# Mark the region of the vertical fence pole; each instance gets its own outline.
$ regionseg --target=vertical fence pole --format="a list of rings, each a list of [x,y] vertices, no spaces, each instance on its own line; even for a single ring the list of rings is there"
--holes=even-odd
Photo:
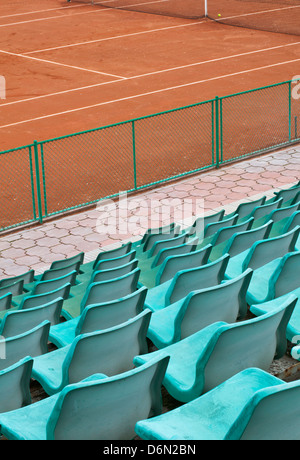
[[[219,98],[220,97],[216,96],[215,101],[215,138],[216,146],[215,150],[216,154],[216,167],[219,168],[219,160],[220,162],[219,154],[220,156],[219,147]]]
[[[289,112],[288,116],[289,130],[289,142],[291,142],[292,138],[292,97],[291,82],[290,80],[288,84],[289,92]]]
[[[38,212],[39,222],[42,223],[43,221],[42,207],[42,203],[40,185],[39,165],[38,150],[38,144],[36,140],[34,142],[34,150],[35,164],[36,178],[37,194]]]
[[[132,121],[132,135],[133,153],[133,163],[134,181],[134,188],[136,191],[137,187],[137,183],[136,166],[136,147],[135,130],[135,123],[136,122]]]

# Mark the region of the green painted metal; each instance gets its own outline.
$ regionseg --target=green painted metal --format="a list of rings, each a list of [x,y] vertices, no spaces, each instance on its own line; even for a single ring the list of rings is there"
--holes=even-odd
[[[132,187],[129,180],[126,185],[127,193],[157,185],[214,167],[218,168],[223,164],[267,151],[271,148],[288,146],[299,141],[297,122],[300,115],[300,102],[294,101],[291,84],[299,81],[295,79],[250,90],[208,100],[178,108],[92,129],[39,142],[35,141],[31,145],[0,152],[0,157],[7,153],[13,153],[28,148],[29,156],[30,177],[28,187],[31,191],[32,201],[32,213],[25,222],[13,223],[5,228],[0,226],[0,232],[18,226],[33,222],[43,222],[44,218],[92,205],[104,199],[115,198],[119,196],[118,183],[116,179],[116,163],[110,165],[112,174],[106,174],[107,179],[113,185],[107,189],[112,193],[99,192],[99,196],[80,195],[73,198],[69,204],[64,201],[64,184],[61,185],[61,199],[53,208],[51,192],[55,180],[48,171],[49,153],[45,146],[50,144],[56,154],[57,166],[65,164],[67,158],[63,142],[68,142],[69,149],[77,148],[84,153],[85,141],[88,148],[96,148],[100,138],[101,146],[93,154],[98,155],[105,154],[105,145],[110,143],[110,139],[117,139],[121,146],[119,156],[121,160],[130,145],[131,153],[128,170],[124,170],[124,177],[132,175]],[[270,139],[264,144],[256,139],[255,143],[247,145],[243,152],[238,149],[228,156],[228,138],[235,142],[234,129],[228,131],[228,126],[238,126],[242,115],[244,124],[250,121],[256,103],[259,107],[261,99],[268,100],[269,92],[274,104],[274,113],[279,110],[281,118],[277,133],[270,132]],[[142,169],[149,169],[146,160],[152,149],[157,151],[157,163],[152,165],[153,173],[142,177]],[[180,128],[182,143],[178,148],[180,164],[176,164],[176,159],[172,156],[174,141]],[[193,157],[193,164],[183,156],[190,141],[192,155],[197,145],[198,159]],[[80,186],[70,172],[67,179],[74,182],[74,190],[78,190]],[[160,172],[160,165],[168,162],[173,167],[166,168],[167,174]],[[124,133],[128,137],[119,140]],[[265,114],[267,120],[269,113],[266,109]],[[158,125],[160,132],[155,133]],[[242,104],[248,104],[251,110]],[[167,134],[163,131],[167,125]],[[289,123],[285,130],[284,123]],[[226,101],[233,102],[232,106]],[[131,128],[127,130],[126,125]],[[124,154],[122,149],[124,143]]]

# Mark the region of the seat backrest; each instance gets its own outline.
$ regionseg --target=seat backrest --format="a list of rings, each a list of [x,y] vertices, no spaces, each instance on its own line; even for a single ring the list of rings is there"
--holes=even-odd
[[[106,260],[116,258],[126,254],[130,252],[132,248],[132,242],[127,242],[121,246],[113,249],[110,249],[99,252],[99,253],[95,260],[93,265],[93,269],[96,267],[100,260]]]
[[[0,297],[4,296],[6,294],[11,293],[13,297],[14,296],[22,295],[23,291],[24,280],[22,279],[19,280],[11,284],[6,285],[0,288]]]
[[[48,352],[48,338],[50,325],[50,321],[45,321],[34,328],[19,335],[3,339],[0,340],[0,355],[2,359],[0,359],[0,369],[4,369],[11,365],[15,364],[18,361],[26,356],[34,357]]]
[[[47,439],[66,440],[74,439],[91,440],[132,440],[135,436],[134,430],[136,422],[161,413],[162,407],[161,385],[165,374],[169,357],[158,360],[153,359],[149,363],[127,372],[110,378],[82,382],[65,387],[60,394],[48,420],[47,427]]]
[[[229,218],[225,219],[221,221],[210,223],[205,225],[204,230],[204,239],[211,236],[217,232],[220,228],[227,227],[231,226],[236,224],[238,219],[238,214],[235,214],[235,215]]]
[[[134,259],[126,264],[121,266],[109,269],[94,271],[91,278],[90,283],[94,283],[114,279],[129,273],[135,269],[136,269],[138,264],[138,260]]]
[[[53,325],[60,323],[60,318],[63,302],[63,298],[59,298],[42,306],[29,309],[16,310],[7,312],[0,324],[0,335],[6,337],[10,337],[21,334],[37,326],[45,320],[49,321]]]
[[[266,196],[262,196],[261,198],[247,202],[244,202],[238,205],[235,212],[239,215],[238,219],[241,219],[251,215],[251,213],[255,207],[260,206],[264,204],[266,200]]]
[[[33,269],[29,271],[20,275],[15,276],[13,277],[5,278],[1,280],[0,281],[0,288],[4,287],[8,285],[11,285],[16,282],[22,280],[24,281],[24,284],[31,283],[34,279],[34,271]]]
[[[300,202],[297,203],[290,206],[287,206],[282,208],[276,209],[271,212],[269,216],[271,220],[273,220],[274,223],[278,222],[281,220],[291,216],[292,214],[300,209]]]
[[[38,295],[47,293],[57,289],[69,283],[72,287],[75,283],[75,282],[77,274],[76,270],[74,270],[69,273],[59,278],[46,281],[41,281],[37,283],[36,283],[31,292],[31,295]]]
[[[165,295],[165,305],[169,305],[187,296],[192,291],[219,284],[224,279],[224,275],[229,261],[230,256],[227,254],[215,261],[199,267],[185,270],[181,270],[176,274]]]
[[[246,295],[253,271],[249,269],[241,275],[227,282],[218,285],[192,292],[188,295],[182,308],[184,315],[181,321],[181,339],[185,338],[211,324],[217,321],[224,321],[228,323],[233,323],[239,318],[244,318],[247,312],[247,306]]]
[[[67,354],[63,364],[63,379],[66,384],[78,382],[96,373],[101,373],[110,376],[124,372],[134,367],[133,358],[137,355],[148,352],[147,340],[146,336],[151,316],[151,311],[146,309],[136,316],[130,319],[126,322],[101,331],[98,330],[90,333],[80,335],[75,338]]]
[[[131,318],[137,316],[143,309],[147,291],[147,288],[143,287],[124,297],[104,303],[102,303],[95,305],[90,305],[85,308],[80,316],[80,318],[76,327],[75,334],[76,335],[92,332],[97,330],[101,330],[109,328],[127,321]]]
[[[11,306],[12,298],[12,294],[10,293],[8,293],[0,297],[0,311],[4,311],[10,308]]]
[[[292,187],[288,189],[281,190],[275,193],[277,197],[278,198],[282,198],[283,202],[284,203],[291,200],[295,199],[295,198],[298,194],[300,191],[300,186],[298,185],[294,186],[296,187]]]
[[[120,298],[130,294],[136,290],[138,281],[140,274],[140,270],[141,269],[137,268],[129,273],[120,277],[113,279],[97,283],[93,283],[89,285],[81,302],[81,311],[88,305],[102,303]]]
[[[55,269],[51,269],[44,271],[41,277],[40,281],[47,281],[63,277],[63,276],[67,275],[75,270],[78,274],[79,273],[80,265],[81,265],[80,261],[76,261],[64,267],[59,268]]]
[[[300,412],[299,405],[294,403],[300,398],[300,384],[298,379],[296,382],[285,383],[259,390],[254,395],[243,410],[236,422],[238,432],[242,433],[238,439],[245,440],[295,440],[299,439],[299,434],[297,422],[300,416]]]
[[[270,221],[265,224],[257,228],[242,232],[239,232],[235,234],[229,239],[227,244],[224,250],[225,253],[229,253],[231,257],[239,254],[252,246],[256,241],[263,240],[268,238],[272,227],[274,222]]]
[[[160,249],[160,250],[156,255],[152,263],[151,268],[157,267],[164,262],[165,259],[170,256],[174,256],[178,255],[187,254],[191,252],[195,251],[198,243],[198,238],[195,238],[185,243],[180,245],[167,248]]]
[[[213,237],[212,241],[211,239],[211,244],[214,246],[222,243],[227,240],[233,235],[236,233],[250,230],[253,222],[254,221],[253,217],[252,217],[247,220],[239,224],[236,224],[228,227],[224,227],[218,230]]]
[[[288,253],[293,252],[299,235],[300,229],[299,225],[289,232],[279,236],[258,241],[252,245],[252,246],[243,262],[243,270],[245,270],[249,267],[254,270],[266,264],[275,259],[282,257]]]
[[[128,263],[135,259],[136,253],[135,249],[117,257],[108,259],[100,259],[96,265],[94,265],[93,270],[96,271],[112,269]]]
[[[186,239],[187,239],[188,235],[185,233],[178,235],[173,238],[161,240],[154,243],[149,251],[149,257],[152,257],[158,254],[160,250],[164,249],[165,248],[170,248],[181,245],[181,244],[185,243]]]
[[[288,220],[287,219],[286,225],[284,228],[284,232],[287,232],[291,230],[297,226],[300,225],[300,211],[297,211],[293,213]]]
[[[1,389],[0,396],[0,401],[1,413],[17,409],[30,404],[31,403],[30,382],[33,360],[31,357],[27,356],[22,359],[11,366],[0,371],[0,385]]]
[[[223,218],[225,213],[225,209],[223,209],[211,215],[201,216],[197,218],[196,218],[189,232],[190,235],[199,234],[203,234],[203,231],[206,225],[216,222],[221,221]]]
[[[164,230],[160,232],[154,233],[149,233],[143,245],[143,252],[148,251],[149,251],[156,242],[173,238],[177,236],[181,228],[177,225],[173,226],[175,227],[169,228],[167,231],[165,227],[163,228]]]
[[[273,202],[259,206],[253,209],[251,216],[256,220],[262,217],[270,214],[273,210],[281,207],[283,199],[281,198]]]
[[[53,291],[38,295],[34,295],[26,296],[22,301],[19,306],[18,310],[24,309],[38,307],[60,298],[67,299],[69,295],[71,286],[69,282],[63,286]]]
[[[291,295],[280,307],[267,314],[245,321],[238,322],[221,328],[213,350],[209,357],[205,367],[205,377],[204,392],[208,391],[242,370],[251,367],[257,367],[267,371],[274,358],[279,358],[286,352],[287,342],[285,335],[286,327],[297,301],[296,296]]]
[[[80,252],[74,256],[69,258],[53,261],[50,267],[50,269],[57,269],[62,268],[74,263],[79,262],[82,264],[84,259],[84,252]]]
[[[300,252],[295,252],[286,254],[282,259],[277,269],[272,276],[270,280],[270,284],[272,292],[272,298],[279,297],[292,291],[300,287],[300,282],[299,270],[300,264]]]
[[[175,276],[179,268],[182,270],[191,268],[198,267],[207,263],[212,247],[211,245],[208,245],[203,248],[186,254],[182,254],[175,256],[168,256],[161,265],[157,274],[156,279],[156,285],[161,284],[169,280]]]

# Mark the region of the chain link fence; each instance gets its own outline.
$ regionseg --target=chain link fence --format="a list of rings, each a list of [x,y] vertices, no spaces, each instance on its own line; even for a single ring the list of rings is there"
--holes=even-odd
[[[117,196],[121,192],[132,192],[148,186],[162,183],[241,158],[300,141],[300,79],[228,96],[137,119],[71,135],[39,142],[23,147],[0,153],[0,232],[37,221],[41,222],[47,217],[93,204],[100,200]]]

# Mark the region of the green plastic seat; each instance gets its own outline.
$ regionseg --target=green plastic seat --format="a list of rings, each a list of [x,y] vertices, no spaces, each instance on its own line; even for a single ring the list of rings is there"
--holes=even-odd
[[[117,299],[132,293],[133,292],[138,289],[138,283],[140,274],[140,270],[137,268],[129,273],[120,277],[96,283],[89,284],[82,297],[80,296],[66,299],[63,304],[62,315],[67,320],[74,318],[80,315],[85,307],[92,304],[97,304]]]
[[[228,264],[225,276],[226,279],[235,278],[249,267],[254,270],[267,264],[273,260],[283,256],[288,253],[295,251],[295,247],[300,231],[300,227],[298,226],[290,231],[277,237],[270,238],[263,240],[256,241],[250,248],[231,258]]]
[[[155,234],[159,233],[159,234],[163,233],[167,234],[170,233],[177,224],[174,222],[170,222],[172,223],[159,227],[151,228],[151,227],[147,229],[141,239],[136,241],[132,242],[132,247],[134,248],[137,246],[143,246],[144,244],[151,234]]]
[[[273,221],[270,221],[260,227],[253,229],[248,230],[234,233],[229,239],[213,247],[209,259],[211,261],[215,260],[220,257],[226,253],[233,257],[250,248],[255,242],[259,240],[263,240],[268,238],[273,225]]]
[[[292,291],[279,297],[277,297],[272,300],[258,304],[254,304],[250,305],[250,310],[252,314],[256,316],[260,316],[266,314],[275,310],[292,295],[293,295],[298,299],[295,305],[293,312],[289,321],[287,325],[286,332],[286,338],[293,344],[297,343],[299,339],[300,333],[300,287]]]
[[[51,325],[60,324],[60,318],[63,302],[62,297],[55,300],[39,307],[35,307],[30,309],[25,309],[12,311],[8,311],[5,315],[0,324],[0,335],[6,338],[21,334],[37,326],[45,320],[49,321]]]
[[[270,236],[276,236],[281,233],[288,219],[292,214],[300,209],[300,201],[298,203],[288,206],[275,209],[270,213],[255,221],[254,228],[264,224],[269,220],[272,220],[274,224],[274,228]]]
[[[197,218],[196,218],[192,226],[188,229],[186,231],[190,236],[194,236],[198,234],[203,234],[203,231],[206,225],[223,220],[225,212],[225,208],[215,213],[208,215],[201,216]]]
[[[50,269],[57,269],[64,268],[78,262],[81,264],[79,265],[83,264],[84,258],[84,252],[80,252],[74,256],[64,259],[60,259],[52,262],[50,266]]]
[[[135,246],[136,256],[139,260],[147,256],[152,248],[155,244],[161,241],[169,240],[179,236],[180,228],[179,224],[174,226],[168,229],[168,227],[163,227],[157,231],[153,231],[149,233],[142,244],[138,246]]]
[[[266,203],[260,206],[255,207],[250,214],[250,216],[248,216],[244,219],[241,219],[241,221],[248,219],[249,217],[253,217],[254,219],[253,227],[260,226],[261,224],[260,220],[262,217],[269,216],[272,211],[281,207],[282,203],[282,198],[270,203]],[[258,222],[258,224],[255,223]]]
[[[228,324],[224,322],[216,322],[186,338],[176,343],[151,353],[135,357],[133,362],[136,366],[146,363],[149,359],[169,356],[170,360],[163,383],[164,386],[170,395],[180,402],[187,402],[200,396],[239,372],[249,367],[257,367],[267,371],[274,359],[278,359],[285,354],[287,347],[287,341],[285,336],[287,324],[292,313],[297,299],[293,294],[279,308],[262,316],[232,324]]]
[[[231,237],[237,233],[250,231],[254,220],[255,219],[251,218],[246,221],[228,227],[224,227],[220,229],[215,233],[209,243],[212,245],[212,250],[210,256],[210,262],[217,259],[223,254],[220,254],[220,248],[224,248],[225,245],[227,245],[228,241]]]
[[[5,413],[0,414],[1,433],[8,439],[13,440],[130,440],[135,437],[134,427],[137,421],[161,414],[162,407],[161,383],[164,375],[168,359],[158,361],[153,361],[146,365],[119,375],[106,378],[96,375],[82,382],[66,386],[61,392],[22,408]]]
[[[295,203],[297,199],[299,202],[300,186],[299,184],[294,186],[287,189],[283,189],[274,193],[275,197],[274,196],[273,200],[279,199],[277,198],[282,198],[284,204],[290,205]],[[269,200],[270,201],[273,199]]]
[[[122,298],[94,305],[89,305],[85,307],[80,316],[50,327],[49,337],[49,341],[53,343],[59,348],[70,344],[78,335],[95,331],[109,328],[125,322],[131,318],[136,316],[143,311],[144,304],[147,291],[146,287],[143,287]]]
[[[172,238],[164,239],[157,241],[152,245],[150,249],[144,252],[139,253],[138,257],[139,261],[139,265],[142,269],[142,266],[146,268],[152,265],[154,259],[160,251],[166,248],[171,248],[182,245],[187,242],[188,236],[186,233],[184,233]]]
[[[50,269],[46,270],[40,275],[34,277],[34,281],[27,283],[23,286],[26,291],[32,291],[32,290],[37,283],[37,282],[41,282],[48,281],[60,278],[66,275],[67,275],[75,270],[77,272],[77,276],[79,274],[81,262],[77,261],[63,267],[55,269]]]
[[[11,292],[12,296],[17,296],[22,295],[23,291],[24,281],[21,279],[11,284],[6,285],[0,288],[0,297],[2,297],[7,294]]]
[[[11,308],[12,299],[12,295],[10,292],[0,297],[0,312],[4,311],[10,308]]]
[[[221,228],[228,227],[235,225],[237,223],[238,215],[239,214],[236,214],[232,216],[233,217],[223,219],[223,220],[216,222],[209,223],[205,225],[202,235],[201,234],[197,234],[199,237],[200,242],[199,240],[198,248],[206,246],[207,244],[211,244],[211,242],[214,236]]]
[[[221,283],[224,278],[224,274],[229,260],[229,255],[224,255],[223,257],[211,263],[199,267],[182,270],[177,271],[176,275],[168,281],[148,290],[144,306],[153,311],[157,311],[179,300],[184,298],[191,292],[202,288],[216,285]]]
[[[0,395],[0,409],[1,413],[18,409],[31,403],[30,383],[33,360],[30,356],[26,356],[10,366],[0,371],[0,386],[1,390]]]
[[[111,376],[125,372],[133,368],[133,359],[136,354],[144,353],[148,353],[148,348],[146,336],[151,314],[150,310],[144,310],[143,312],[126,322],[105,330],[97,331],[77,336],[72,343],[43,355],[34,358],[32,373],[32,377],[38,381],[42,386],[47,394],[52,395],[62,390],[66,385],[78,382],[94,374],[100,373],[106,376]]]
[[[157,271],[155,279],[155,286],[162,284],[172,279],[177,273],[179,269],[181,270],[194,268],[199,267],[208,263],[208,262],[212,247],[211,245],[208,245],[198,250],[194,250],[188,253],[171,256],[166,257],[164,261],[160,265]]]
[[[17,282],[18,281],[23,280],[24,285],[25,285],[32,282],[34,279],[34,270],[30,270],[22,274],[13,277],[5,278],[0,280],[0,288],[5,287],[9,285],[11,285]]]
[[[2,359],[0,359],[0,369],[4,369],[14,364],[27,356],[34,357],[48,352],[48,337],[50,325],[50,321],[43,321],[41,324],[21,334],[6,338],[1,338],[0,343],[0,355]]]
[[[132,247],[132,243],[128,242],[116,248],[104,250],[99,252],[97,256],[94,260],[90,262],[86,262],[81,264],[80,269],[81,274],[85,274],[86,275],[91,274],[94,269],[96,266],[100,261],[101,260],[105,260],[119,257],[131,251]]]
[[[248,368],[238,373],[207,393],[188,403],[161,415],[147,420],[138,421],[135,428],[137,435],[144,440],[165,440],[169,441],[182,440],[188,441],[197,440],[207,441],[212,440],[294,440],[299,439],[298,421],[300,414],[299,408],[295,402],[298,398],[300,390],[300,380],[288,383],[258,368]]]
[[[247,313],[246,293],[252,276],[252,270],[248,269],[247,271],[235,279],[215,286],[194,291],[187,295],[187,297],[152,314],[148,330],[147,336],[158,349],[168,346],[181,340],[217,321],[225,321],[228,323],[232,323],[239,319],[244,319]]]
[[[69,298],[70,289],[71,287],[70,283],[66,283],[66,284],[52,291],[37,295],[29,295],[23,298],[22,302],[15,308],[19,309],[19,310],[31,308],[38,307],[58,299],[63,297],[64,301]]]
[[[285,233],[293,229],[294,228],[298,225],[300,225],[300,211],[297,211],[293,213],[287,221],[284,228],[283,229],[282,233]]]
[[[95,283],[112,279],[114,279],[127,274],[131,272],[137,268],[138,266],[138,261],[137,259],[133,259],[132,261],[118,267],[107,269],[94,271],[91,277],[90,282],[91,283]]]
[[[251,212],[252,214],[253,209],[264,204],[266,200],[266,196],[263,196],[255,200],[246,201],[239,204],[233,213],[229,214],[226,215],[229,217],[238,214],[238,222],[242,219],[246,220],[251,217]]]
[[[247,293],[247,300],[250,305],[255,304],[263,303],[288,293],[300,287],[299,271],[300,267],[300,251],[287,254],[281,258],[276,259],[270,263],[254,271],[253,277]]]

